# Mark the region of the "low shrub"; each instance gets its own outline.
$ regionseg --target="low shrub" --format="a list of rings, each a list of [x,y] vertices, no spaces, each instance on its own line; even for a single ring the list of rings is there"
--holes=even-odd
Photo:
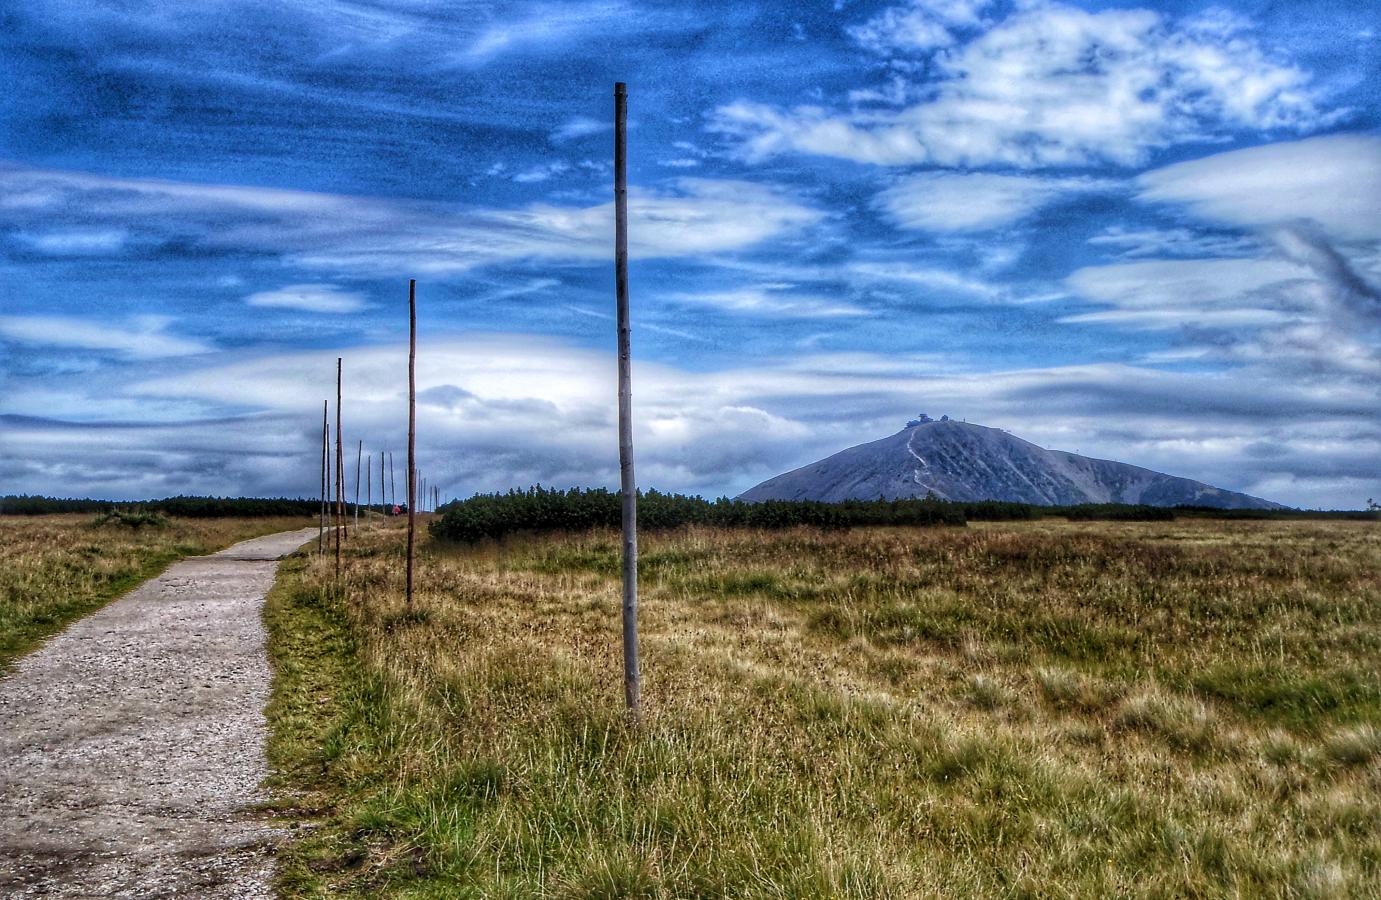
[[[157,528],[166,528],[170,523],[166,517],[155,512],[136,510],[112,509],[95,519],[92,524],[96,527],[122,527],[138,530],[146,527]]]

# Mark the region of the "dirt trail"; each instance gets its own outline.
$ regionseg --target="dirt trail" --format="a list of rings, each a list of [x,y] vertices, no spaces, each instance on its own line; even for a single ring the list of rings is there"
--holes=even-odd
[[[261,798],[258,785],[266,773],[264,706],[269,696],[270,676],[260,609],[282,557],[316,534],[315,528],[245,541],[212,556],[189,558],[73,626],[18,663],[13,673],[0,681],[0,897],[269,897],[273,830],[245,810]]]

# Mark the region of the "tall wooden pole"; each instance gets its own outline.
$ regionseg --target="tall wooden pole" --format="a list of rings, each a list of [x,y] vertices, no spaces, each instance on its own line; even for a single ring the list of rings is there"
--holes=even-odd
[[[357,461],[355,485],[354,512],[354,525],[357,532],[359,527],[360,501],[360,488],[363,456],[362,449],[362,440],[359,440],[357,448]]]
[[[637,502],[632,440],[631,377],[631,329],[629,319],[628,274],[627,161],[626,157],[627,95],[626,85],[621,82],[615,84],[615,191],[616,237],[615,251],[616,277],[619,434],[622,511],[622,572],[623,586],[622,609],[625,696],[628,713],[635,723],[640,719],[640,675],[637,621],[637,539],[636,508]]]
[[[415,451],[416,430],[415,411],[416,306],[415,299],[415,280],[409,279],[409,356],[408,369],[409,391],[408,416],[409,428],[408,437],[407,480],[408,504],[406,594],[407,605],[411,607],[413,601],[414,585],[416,495],[416,474]]]
[[[381,498],[381,506],[380,513],[386,515],[387,513],[387,497],[385,475],[385,459],[386,451],[381,451],[380,456],[380,476]]]
[[[338,358],[337,376],[336,456],[335,504],[336,514],[335,553],[335,574],[339,583],[341,566],[341,545],[344,522],[343,495],[343,457],[341,400],[342,392],[342,359]]]
[[[365,507],[367,520],[368,522],[368,516],[372,511],[372,453],[365,458],[366,484],[366,500]]]
[[[328,452],[328,409],[329,401],[323,400],[323,421],[321,439],[321,477],[320,510],[318,545],[318,556],[324,555],[324,538],[327,509],[327,498],[328,476],[327,472]]]

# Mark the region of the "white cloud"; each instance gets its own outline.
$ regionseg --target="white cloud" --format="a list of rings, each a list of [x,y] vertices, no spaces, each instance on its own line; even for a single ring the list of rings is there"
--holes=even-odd
[[[129,238],[129,232],[121,227],[94,229],[63,229],[40,232],[20,232],[14,235],[15,239],[30,250],[53,256],[74,256],[105,255],[117,253],[124,248]]]
[[[878,204],[897,224],[910,229],[937,232],[956,232],[986,230],[1015,223],[1048,204],[1084,192],[1109,190],[1115,183],[1087,178],[1051,178],[975,173],[926,172],[903,177],[879,195]]]
[[[1311,277],[1307,269],[1282,260],[1238,259],[1156,260],[1080,268],[1066,279],[1066,285],[1081,296],[1129,310],[1176,310],[1190,317],[1197,311],[1253,308],[1272,290],[1281,301],[1289,298],[1280,289],[1301,283]]]
[[[564,173],[570,169],[570,165],[562,161],[556,161],[531,167],[515,174],[511,180],[520,183],[533,183],[545,181],[553,177]]]
[[[41,346],[104,352],[131,359],[148,359],[189,355],[206,352],[209,348],[201,342],[167,333],[172,318],[160,316],[137,316],[122,322],[116,322],[55,316],[0,316],[0,336],[10,341]]]
[[[258,292],[248,295],[244,300],[249,306],[294,309],[312,312],[342,314],[361,311],[366,305],[363,295],[355,292],[346,291],[335,285],[323,284],[293,284],[271,291]]]
[[[1347,240],[1381,240],[1381,136],[1342,134],[1275,144],[1219,154],[1146,172],[1137,179],[1143,201],[1186,205],[1197,217],[1238,226],[1262,227],[1311,219],[1337,238]]]
[[[1192,141],[1214,140],[1244,129],[1308,129],[1332,120],[1319,112],[1306,72],[1267,53],[1235,21],[1217,15],[1173,22],[1148,9],[1113,9],[1091,12],[1054,2],[1021,4],[1010,15],[975,32],[929,61],[934,80],[923,84],[925,99],[899,111],[833,111],[815,105],[784,109],[741,100],[718,108],[711,127],[737,140],[739,154],[753,161],[784,152],[810,153],[882,165],[929,164],[947,166],[1076,166],[1104,162],[1136,166],[1154,149]],[[914,51],[943,37],[925,29],[905,39],[904,10],[885,39],[879,30],[867,39],[875,50],[908,42]]]
[[[790,318],[836,318],[868,315],[868,311],[856,305],[818,296],[805,296],[767,286],[719,292],[691,293],[664,295],[663,299],[678,303],[713,307],[731,312],[763,317]]]
[[[0,165],[0,222],[33,231],[65,219],[75,207],[94,223],[136,224],[153,234],[160,231],[206,248],[259,252],[310,268],[396,274],[401,271],[436,276],[462,272],[497,261],[526,258],[583,261],[605,260],[613,240],[613,202],[584,207],[541,204],[505,209],[151,180],[119,179]],[[637,258],[673,257],[739,249],[813,225],[824,215],[784,190],[753,182],[682,178],[659,190],[629,189],[630,253]]]
[[[582,116],[577,116],[568,120],[551,132],[550,137],[553,142],[560,143],[611,130],[613,126],[610,121],[600,121]]]
[[[864,48],[880,55],[896,53],[926,52],[953,45],[957,39],[955,32],[976,27],[981,23],[980,12],[989,5],[988,0],[912,0],[907,4],[887,8],[863,24],[845,29]]]
[[[920,286],[943,293],[957,293],[994,301],[1005,296],[1005,291],[995,285],[946,269],[901,263],[877,262],[858,262],[848,264],[845,268],[846,273],[852,276],[871,280],[888,281]]]

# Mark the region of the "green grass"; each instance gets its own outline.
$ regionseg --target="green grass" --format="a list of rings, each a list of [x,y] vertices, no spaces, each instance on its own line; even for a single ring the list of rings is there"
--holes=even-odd
[[[613,535],[532,538],[470,548],[424,545],[415,607],[403,607],[400,532],[381,528],[352,541],[346,583],[328,589],[331,565],[305,555],[287,565],[266,609],[277,673],[270,715],[278,811],[300,834],[281,853],[280,886],[286,895],[443,897],[1372,896],[1381,871],[1381,535],[1369,522],[1070,523],[1046,521],[942,530],[871,529],[852,533],[687,531],[647,538],[643,556],[644,723],[631,728],[621,713],[617,562]]]
[[[291,528],[303,527],[307,523],[300,519],[171,519],[146,513],[96,517],[86,515],[0,516],[0,676],[7,672],[16,659],[71,623],[161,572],[169,563],[186,556],[213,552],[238,541]]]

